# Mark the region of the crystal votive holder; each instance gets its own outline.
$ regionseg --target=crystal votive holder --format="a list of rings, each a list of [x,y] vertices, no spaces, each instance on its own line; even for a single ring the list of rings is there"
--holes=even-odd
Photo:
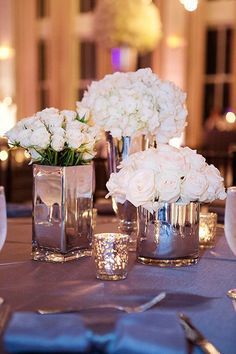
[[[95,234],[93,238],[93,243],[92,252],[96,268],[96,278],[104,280],[121,280],[127,278],[128,256],[128,246],[129,236],[125,234],[117,233],[101,233],[99,234]]]
[[[210,213],[200,213],[200,218],[199,237],[199,244],[201,248],[210,248],[214,247],[215,241],[216,232],[217,220],[217,214],[212,212],[208,212]]]

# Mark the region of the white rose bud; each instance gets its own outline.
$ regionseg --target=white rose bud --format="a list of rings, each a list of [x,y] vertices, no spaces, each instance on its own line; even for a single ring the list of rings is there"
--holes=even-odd
[[[58,152],[63,150],[64,148],[65,141],[66,141],[63,135],[60,135],[54,134],[51,139],[51,146],[54,150]]]

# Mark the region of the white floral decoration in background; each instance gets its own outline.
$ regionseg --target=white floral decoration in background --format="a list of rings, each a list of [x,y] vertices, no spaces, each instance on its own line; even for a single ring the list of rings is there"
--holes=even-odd
[[[220,174],[219,170],[212,165],[207,164],[204,157],[188,147],[178,149],[166,144],[159,144],[157,149],[151,149],[133,154],[121,162],[121,170],[117,173],[113,173],[107,183],[107,187],[109,192],[108,196],[114,196],[118,202],[124,203],[127,200],[137,207],[141,206],[152,212],[157,211],[163,202],[171,202],[187,203],[196,201],[199,202],[211,202],[216,199],[224,199],[226,195],[223,183],[223,179]]]
[[[119,72],[105,76],[102,80],[92,83],[85,93],[83,98],[79,105],[91,111],[91,116],[95,123],[101,128],[106,131],[110,131],[112,136],[119,138],[122,136],[133,136],[138,133],[156,135],[158,142],[167,143],[171,138],[180,136],[185,127],[186,123],[187,111],[185,106],[186,94],[172,82],[159,79],[157,75],[149,68],[145,68],[134,72],[123,73]]]
[[[55,108],[47,108],[30,117],[25,118],[21,120],[11,129],[5,135],[9,140],[10,145],[25,148],[31,156],[31,162],[47,165],[70,166],[84,164],[88,163],[96,155],[94,148],[98,135],[98,131],[96,127],[91,127],[88,123],[89,116],[88,111],[78,107],[77,112],[68,110],[64,110],[60,111]]]
[[[98,2],[94,15],[94,24],[95,26],[94,31],[96,40],[102,45],[107,48],[110,48],[120,46],[127,46],[135,48],[141,52],[151,51],[155,48],[162,34],[160,17],[158,8],[153,4],[151,0],[103,0]]]

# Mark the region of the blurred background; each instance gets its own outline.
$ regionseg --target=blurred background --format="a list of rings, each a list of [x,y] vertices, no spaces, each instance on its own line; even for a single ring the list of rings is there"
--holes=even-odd
[[[84,91],[92,80],[97,80],[114,71],[130,71],[149,66],[160,78],[171,80],[187,92],[188,124],[185,134],[175,143],[195,148],[204,155],[209,163],[213,163],[218,167],[225,178],[225,185],[236,185],[236,115],[236,0],[67,0],[0,0],[0,136],[14,125],[16,121],[47,107],[55,107],[61,109],[75,109],[75,102],[81,99]],[[26,203],[31,200],[32,173],[27,154],[20,148],[9,152],[5,139],[0,139],[0,184],[5,186],[8,203]],[[107,178],[105,146],[101,143],[95,163],[97,174],[95,200],[105,196],[105,182]],[[118,25],[114,28],[114,15]]]

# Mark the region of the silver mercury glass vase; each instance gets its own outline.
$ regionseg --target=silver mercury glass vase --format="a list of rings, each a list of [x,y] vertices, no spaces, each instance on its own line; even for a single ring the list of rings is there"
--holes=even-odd
[[[108,166],[109,174],[114,173],[119,171],[118,167],[121,161],[125,159],[132,153],[145,150],[151,147],[156,147],[156,140],[154,136],[141,135],[133,139],[129,136],[122,136],[121,139],[113,138],[111,134],[107,131],[106,137],[108,149]],[[112,203],[113,209],[118,217],[119,221],[119,229],[121,233],[128,234],[130,238],[129,241],[129,251],[136,251],[137,247],[137,208],[130,203],[129,201],[125,201],[123,204],[116,202],[115,198],[112,198]]]
[[[200,208],[199,203],[192,202],[186,205],[175,203],[162,203],[162,207],[156,212],[151,213],[145,209],[141,207],[138,208],[138,241],[137,258],[139,262],[146,264],[151,264],[164,267],[171,266],[176,267],[194,264],[198,262],[199,238],[199,214]]]
[[[92,227],[93,193],[92,194],[93,182],[93,164],[88,165],[63,167],[36,165],[33,166],[33,228],[32,251],[32,259],[36,260],[52,262],[63,262],[72,260],[91,255]]]

